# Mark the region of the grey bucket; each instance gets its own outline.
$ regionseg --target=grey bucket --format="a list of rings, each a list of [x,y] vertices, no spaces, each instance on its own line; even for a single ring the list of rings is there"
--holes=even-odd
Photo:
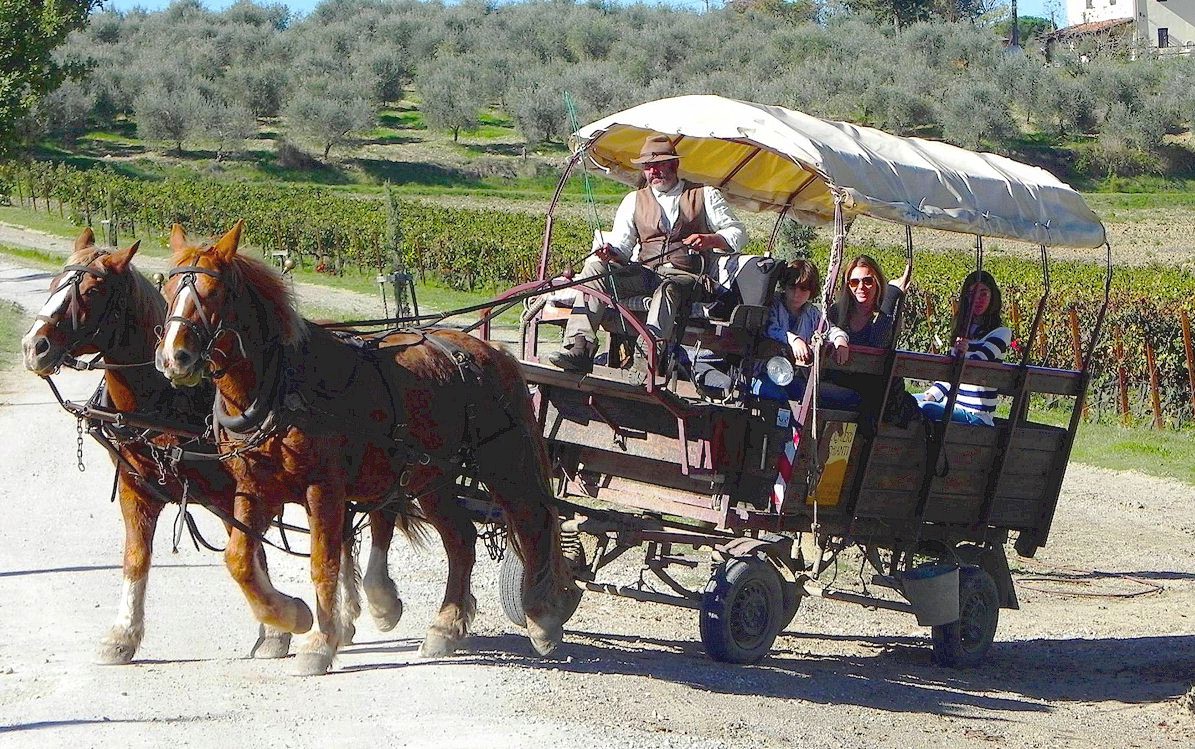
[[[925,564],[907,571],[902,575],[903,593],[913,607],[919,626],[937,626],[951,623],[959,620],[959,569],[957,565],[949,564]]]

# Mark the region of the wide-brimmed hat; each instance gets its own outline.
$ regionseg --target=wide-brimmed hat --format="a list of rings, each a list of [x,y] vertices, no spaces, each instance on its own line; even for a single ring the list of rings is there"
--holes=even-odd
[[[641,148],[640,155],[630,162],[636,166],[644,166],[648,164],[676,160],[680,158],[674,146],[669,138],[663,135],[656,135],[647,139]]]

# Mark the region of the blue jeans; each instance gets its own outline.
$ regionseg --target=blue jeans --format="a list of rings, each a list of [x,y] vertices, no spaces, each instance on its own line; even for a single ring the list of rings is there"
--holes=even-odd
[[[782,387],[771,380],[765,371],[753,379],[751,389],[752,394],[761,398],[784,401],[802,401],[808,380],[799,373],[790,384]],[[846,410],[855,410],[861,401],[859,394],[853,390],[841,386],[822,378],[819,383],[818,405],[823,408]]]
[[[981,418],[980,414],[956,404],[951,416],[951,422],[985,426],[992,426]],[[923,394],[916,394],[916,398],[921,409],[928,419],[934,421],[942,422],[945,412],[944,403],[925,400]]]

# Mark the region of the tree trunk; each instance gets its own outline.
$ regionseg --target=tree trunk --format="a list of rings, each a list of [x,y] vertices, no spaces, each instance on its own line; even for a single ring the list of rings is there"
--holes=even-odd
[[[334,144],[330,141],[326,143],[323,152],[323,159],[326,163],[328,161],[330,150]]]
[[[458,142],[460,128],[457,127],[452,128],[453,132],[453,138],[454,144]]]

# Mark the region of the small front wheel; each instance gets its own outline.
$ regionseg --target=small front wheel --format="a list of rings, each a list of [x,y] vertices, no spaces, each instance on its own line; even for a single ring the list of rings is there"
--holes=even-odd
[[[781,577],[771,565],[756,557],[731,558],[715,569],[705,589],[700,612],[700,635],[707,654],[716,661],[743,664],[757,663],[769,652],[781,627],[786,610]]]
[[[981,568],[972,566],[962,566],[959,571],[960,576],[959,621],[932,627],[932,639],[934,659],[939,665],[957,668],[972,668],[982,662],[993,643],[999,617],[999,595],[995,582],[987,572]]]
[[[517,626],[526,628],[526,616],[523,601],[524,562],[509,547],[503,555],[499,565],[498,590],[500,608],[508,619]],[[581,589],[572,584],[564,594],[562,604],[564,620],[571,618],[580,604],[582,593]],[[572,550],[564,554],[574,574],[585,569],[586,565],[584,549],[579,543]]]

